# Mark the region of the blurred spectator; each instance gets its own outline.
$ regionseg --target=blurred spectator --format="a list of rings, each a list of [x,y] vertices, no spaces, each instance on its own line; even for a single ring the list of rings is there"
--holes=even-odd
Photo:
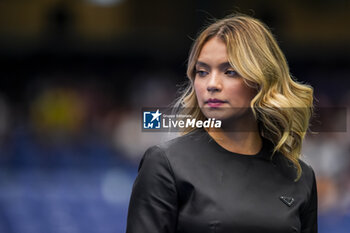
[[[52,136],[54,141],[68,140],[74,135],[79,133],[84,125],[86,118],[85,104],[79,96],[76,90],[68,87],[54,87],[43,90],[34,101],[31,107],[31,115],[35,129],[38,133],[38,135],[45,135],[44,137]]]

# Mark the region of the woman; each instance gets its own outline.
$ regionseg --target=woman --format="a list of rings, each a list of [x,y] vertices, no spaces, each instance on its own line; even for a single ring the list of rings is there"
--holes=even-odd
[[[292,232],[317,233],[317,194],[314,170],[300,159],[300,151],[312,112],[313,90],[310,86],[298,83],[291,78],[286,60],[268,28],[258,20],[245,15],[236,15],[227,17],[212,24],[201,33],[194,43],[189,56],[187,75],[190,81],[188,87],[179,99],[176,105],[181,107],[181,113],[190,114],[197,119],[215,118],[222,120],[222,127],[218,129],[208,128],[186,129],[180,137],[147,149],[139,165],[139,172],[134,184],[129,207],[127,226],[127,233],[156,233],[185,232],[195,233],[216,232],[283,233]]]

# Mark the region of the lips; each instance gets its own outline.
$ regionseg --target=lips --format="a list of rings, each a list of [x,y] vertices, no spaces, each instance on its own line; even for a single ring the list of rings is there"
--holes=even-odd
[[[206,101],[205,102],[208,106],[213,107],[218,107],[225,103],[225,101],[218,99],[210,99],[212,98],[209,99]]]
[[[226,102],[219,99],[211,99],[211,98],[207,100],[206,103],[223,103]]]

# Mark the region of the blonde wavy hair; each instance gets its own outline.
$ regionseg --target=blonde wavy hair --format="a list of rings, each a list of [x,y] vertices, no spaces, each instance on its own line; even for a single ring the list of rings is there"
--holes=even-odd
[[[194,89],[195,69],[195,65],[197,61],[201,50],[204,44],[210,39],[214,37],[218,37],[226,44],[229,62],[234,69],[239,73],[248,86],[254,83],[254,86],[257,90],[257,94],[251,101],[250,106],[256,120],[258,121],[260,134],[271,141],[274,146],[273,155],[278,151],[288,159],[297,170],[297,176],[295,182],[300,178],[302,171],[299,161],[301,154],[302,143],[308,129],[310,119],[313,113],[313,88],[308,85],[297,82],[290,74],[289,68],[285,57],[268,27],[260,21],[247,15],[235,14],[214,22],[203,30],[194,42],[189,54],[187,70],[188,83],[186,88],[181,91],[181,95],[176,100],[173,106],[179,114],[190,115],[198,120],[205,120],[206,118],[201,111],[199,107]],[[187,134],[196,128],[186,128],[181,134]]]

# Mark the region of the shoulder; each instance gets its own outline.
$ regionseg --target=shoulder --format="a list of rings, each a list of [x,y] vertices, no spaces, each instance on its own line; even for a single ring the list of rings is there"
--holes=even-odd
[[[302,169],[302,175],[303,175],[308,179],[312,178],[312,176],[316,175],[314,174],[314,170],[312,166],[304,161],[305,160],[299,159],[298,160],[300,165]]]
[[[144,156],[142,157],[140,165],[142,164],[143,160],[148,159],[146,160],[151,160],[155,163],[161,163],[170,167],[175,164],[184,163],[182,162],[189,161],[195,157],[198,153],[198,148],[203,148],[203,144],[200,144],[205,135],[199,130],[195,130],[189,133],[158,144],[151,146],[146,150]]]
[[[279,168],[281,173],[289,180],[291,181],[295,179],[297,176],[297,170],[295,166],[292,162],[279,152],[278,151],[278,156],[275,157],[275,160],[278,165],[277,167]],[[309,187],[307,188],[308,190],[312,186],[315,179],[315,173],[313,167],[309,164],[304,161],[300,158],[299,157],[298,161],[301,167],[301,176],[297,183],[305,187]]]
[[[163,151],[157,146],[152,146],[148,148],[147,148],[143,155],[139,164],[138,171],[140,172],[141,169],[150,168],[155,169],[160,167],[164,167],[164,168],[168,167],[168,163]]]
[[[312,166],[301,159],[298,159],[299,163],[302,169],[302,171],[301,180],[308,189],[313,189],[311,188],[315,185],[316,179],[314,170]]]
[[[173,139],[166,142],[151,146],[146,149],[139,163],[138,168],[138,175],[136,181],[142,179],[144,184],[150,184],[154,182],[154,180],[164,180],[164,177],[168,177],[167,180],[171,180],[175,177],[171,163],[169,159],[169,150],[178,146],[184,141],[186,141],[187,135],[181,136]]]
[[[192,152],[198,148],[199,144],[205,136],[205,135],[202,131],[197,129],[198,130],[191,131],[191,132],[184,135],[179,136],[175,138],[162,143],[158,144],[152,147],[156,147],[160,150],[167,156],[172,156],[181,152],[181,154],[188,152]]]

